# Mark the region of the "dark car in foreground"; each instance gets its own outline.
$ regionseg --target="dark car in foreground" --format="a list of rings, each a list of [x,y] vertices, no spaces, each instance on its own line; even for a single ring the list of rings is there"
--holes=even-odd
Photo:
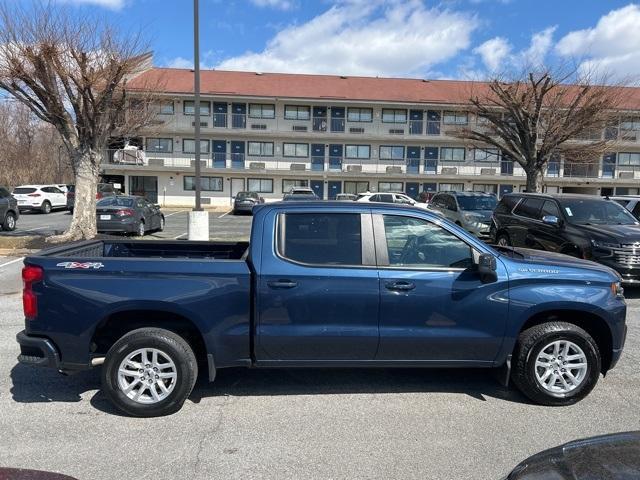
[[[264,203],[264,199],[260,197],[258,193],[254,192],[238,192],[234,199],[233,209],[232,213],[236,215],[240,213],[247,213],[251,214],[254,206],[261,203]]]
[[[316,201],[268,203],[254,207],[250,242],[135,241],[122,239],[96,240],[63,246],[26,257],[23,271],[25,330],[18,334],[22,363],[71,372],[102,365],[103,391],[121,411],[140,416],[157,416],[177,411],[191,392],[201,368],[212,382],[220,369],[232,367],[424,367],[502,368],[503,381],[509,378],[532,400],[542,405],[570,405],[584,398],[619,360],[626,337],[626,305],[616,271],[594,262],[530,250],[494,249],[456,225],[428,211],[412,207],[378,203]]]
[[[0,187],[0,229],[7,231],[11,231],[15,230],[18,218],[19,218],[19,210],[17,201],[11,194],[7,188]]]
[[[151,203],[142,197],[132,196],[115,196],[101,199],[97,204],[96,216],[98,232],[133,233],[143,237],[147,231],[163,231],[165,223],[165,218],[158,205]]]
[[[630,212],[613,200],[601,197],[575,194],[509,194],[503,196],[492,217],[491,238],[497,245],[523,247],[549,251],[595,261],[615,269],[621,276],[624,283],[640,283],[640,223]]]
[[[640,479],[640,432],[635,431],[605,435],[573,441],[560,446],[543,451],[528,458],[519,464],[504,480],[631,480]]]

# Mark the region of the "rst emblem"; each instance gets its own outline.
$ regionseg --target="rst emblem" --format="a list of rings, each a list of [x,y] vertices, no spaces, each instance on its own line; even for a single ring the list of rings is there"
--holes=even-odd
[[[66,269],[99,269],[104,267],[103,263],[99,262],[62,262],[55,265],[58,267],[63,267]]]

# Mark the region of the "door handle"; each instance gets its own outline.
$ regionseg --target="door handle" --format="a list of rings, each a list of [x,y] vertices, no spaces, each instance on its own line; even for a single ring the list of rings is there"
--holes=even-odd
[[[415,289],[415,284],[410,282],[404,281],[396,281],[392,282],[388,282],[384,285],[388,290],[401,291],[409,291]]]
[[[295,282],[288,280],[279,280],[275,281],[271,281],[266,284],[271,288],[276,289],[286,289],[293,288],[297,286],[297,282]]]

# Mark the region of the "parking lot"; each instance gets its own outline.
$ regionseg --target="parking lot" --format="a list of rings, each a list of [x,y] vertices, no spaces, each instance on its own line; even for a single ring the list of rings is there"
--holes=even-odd
[[[554,408],[533,405],[513,389],[502,388],[490,370],[353,369],[222,370],[213,385],[201,380],[183,409],[173,416],[153,419],[138,419],[119,416],[99,390],[100,383],[98,370],[65,377],[54,372],[17,365],[15,335],[23,326],[19,257],[1,257],[0,262],[0,446],[4,466],[44,469],[65,473],[81,479],[146,478],[288,478],[339,479],[346,478],[498,479],[524,458],[536,452],[581,437],[640,428],[637,400],[640,389],[640,290],[629,290],[628,343],[618,367],[605,377],[587,399],[572,407]],[[251,217],[236,217],[219,212],[212,215],[212,235],[248,235]],[[164,238],[185,238],[186,211],[169,216]],[[61,213],[47,216],[50,221],[65,216]],[[23,225],[28,228],[29,215],[25,215]]]

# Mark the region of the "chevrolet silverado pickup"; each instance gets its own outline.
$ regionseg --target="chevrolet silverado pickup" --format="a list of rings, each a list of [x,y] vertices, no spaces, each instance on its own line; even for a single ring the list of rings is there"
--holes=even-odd
[[[230,367],[459,367],[499,368],[528,398],[543,405],[567,405],[579,401],[593,389],[600,376],[616,365],[626,339],[626,307],[618,273],[603,265],[555,253],[505,247],[492,248],[458,226],[427,210],[390,204],[318,201],[273,203],[255,206],[250,242],[216,242],[96,240],[54,248],[26,258],[23,270],[25,329],[17,335],[21,363],[50,367],[64,373],[101,366],[103,390],[120,411],[137,416],[158,416],[178,411],[193,389],[199,369],[213,382],[219,369]]]

